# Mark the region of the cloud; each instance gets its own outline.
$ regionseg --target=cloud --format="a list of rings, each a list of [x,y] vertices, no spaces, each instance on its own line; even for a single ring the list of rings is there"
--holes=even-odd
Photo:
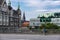
[[[39,4],[40,2],[37,0],[26,0],[28,1],[24,1],[26,2],[28,6],[34,6]]]
[[[54,6],[52,5],[60,5],[60,1],[28,1],[27,3],[26,1],[26,6],[37,7],[41,7],[50,5]]]
[[[52,11],[55,12],[55,9],[57,12],[60,11],[59,9],[60,9],[59,6],[60,6],[60,1],[53,1],[51,0],[51,1],[47,1],[47,0],[45,1],[34,0],[32,1],[33,0],[25,1],[27,4],[25,6],[27,6],[30,7],[34,9],[35,8],[35,10],[37,10],[37,13],[38,11],[43,12],[44,11],[44,12],[52,12]],[[32,9],[31,9],[32,10]],[[37,9],[38,9],[38,10]],[[34,10],[33,10],[34,11]],[[54,11],[53,10],[54,10]]]
[[[47,1],[35,0],[24,0],[26,1],[22,1],[25,5],[27,7],[35,8],[42,9],[50,7],[51,8],[56,7],[60,5],[60,1]]]
[[[56,0],[54,1],[52,0],[50,1],[50,0],[43,0],[43,1],[42,0],[19,0],[19,1],[22,6],[22,3],[24,3],[26,7],[31,7],[32,8],[33,7],[33,8],[44,9],[44,8],[48,8],[49,5],[50,7],[55,7],[55,6],[60,5],[60,1],[56,1]],[[11,2],[15,2],[16,3],[18,2],[18,0],[11,0]],[[15,6],[16,4],[13,3]],[[7,1],[8,2],[8,0]],[[23,2],[21,3],[21,2]],[[23,5],[24,6],[24,5]]]
[[[44,12],[48,13],[49,11],[49,13],[52,12],[60,12],[60,9],[52,9],[54,10],[50,9],[52,10],[35,10],[35,12],[42,12],[46,13]]]
[[[23,1],[21,0],[22,3],[24,3],[24,5],[22,5],[30,9],[29,10],[33,10],[29,12],[29,11],[27,11],[27,16],[30,15],[31,17],[35,17],[38,16],[40,14],[41,17],[43,14],[46,14],[46,13],[54,13],[54,12],[60,12],[60,0],[25,0]],[[32,14],[33,13],[33,14]],[[28,17],[27,18],[28,18]]]
[[[37,17],[39,14],[42,15],[46,13],[52,13],[52,12],[60,12],[60,0],[19,0],[21,9],[23,11],[23,10],[26,11],[26,16],[28,20],[29,18],[32,18],[32,17]],[[12,6],[14,9],[17,9],[17,3],[18,3],[18,0],[11,0],[12,3]],[[8,0],[7,0],[7,3],[8,3]],[[34,13],[32,14],[32,13]],[[28,16],[28,15],[30,15]],[[35,16],[34,15],[35,15]],[[30,17],[29,16],[30,16]],[[28,17],[29,17],[29,18]]]
[[[49,10],[39,10],[39,9],[34,12],[47,12]]]

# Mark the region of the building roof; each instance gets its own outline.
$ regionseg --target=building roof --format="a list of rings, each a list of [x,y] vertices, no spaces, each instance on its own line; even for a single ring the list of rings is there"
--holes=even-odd
[[[21,15],[21,10],[19,9],[17,9],[17,13]]]
[[[13,10],[13,14],[16,15],[18,15],[16,10]]]
[[[29,26],[29,21],[25,21],[22,25],[22,27],[26,27]]]
[[[13,8],[10,6],[8,6],[8,9],[11,10]]]
[[[1,6],[4,0],[0,0],[0,4]]]

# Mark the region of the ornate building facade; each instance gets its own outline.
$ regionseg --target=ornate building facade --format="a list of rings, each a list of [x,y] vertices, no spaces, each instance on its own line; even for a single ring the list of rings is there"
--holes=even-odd
[[[0,0],[0,32],[19,32],[19,27],[21,27],[21,14],[20,5],[18,3],[18,6],[17,10],[15,10],[11,7],[11,3],[10,0],[9,1],[8,5],[7,6],[6,0]]]

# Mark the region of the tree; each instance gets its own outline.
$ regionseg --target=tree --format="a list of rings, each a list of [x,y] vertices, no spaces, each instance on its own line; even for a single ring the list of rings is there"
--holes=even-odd
[[[48,29],[58,29],[60,27],[55,24],[51,23],[45,23],[47,24],[42,24],[40,28],[43,29],[43,28]]]

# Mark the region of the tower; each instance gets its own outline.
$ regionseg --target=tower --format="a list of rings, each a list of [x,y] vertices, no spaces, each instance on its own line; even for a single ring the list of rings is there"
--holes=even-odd
[[[19,15],[21,15],[20,4],[18,0],[18,9],[17,10]]]
[[[6,4],[6,0],[4,0],[4,4]]]
[[[7,7],[7,5],[6,0],[4,0],[2,3],[2,7],[8,8]]]
[[[19,25],[17,26],[21,27],[21,15],[20,4],[18,0],[18,7],[17,11],[18,17],[18,21]]]
[[[0,0],[0,6],[1,6],[4,0]]]
[[[8,5],[8,9],[11,10],[12,9],[11,5],[11,1],[9,0]]]
[[[3,0],[1,7],[1,10],[5,12],[7,12],[7,8],[8,8],[6,1],[7,0]]]
[[[25,15],[25,11],[23,14],[23,22],[26,21],[25,18],[26,20]]]
[[[9,6],[11,6],[11,1],[9,0],[8,5]]]
[[[9,0],[8,5],[8,9],[11,10],[12,9],[11,5],[11,1]]]

